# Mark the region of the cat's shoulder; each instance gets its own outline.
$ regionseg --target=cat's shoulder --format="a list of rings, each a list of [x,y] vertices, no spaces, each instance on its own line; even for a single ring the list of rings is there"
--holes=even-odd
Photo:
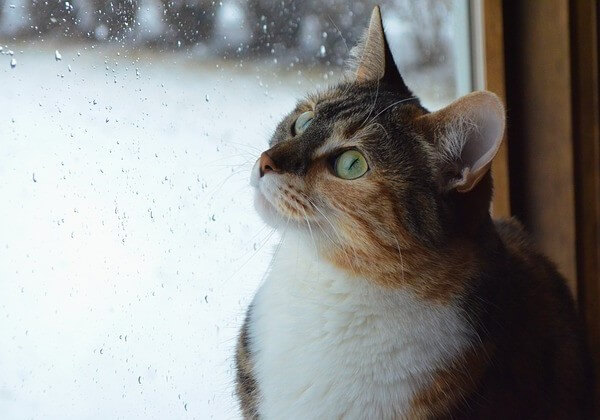
[[[524,248],[522,247],[532,248],[533,244],[522,223],[512,216],[511,218],[499,219],[494,219],[494,224],[499,235],[505,245],[514,248]]]
[[[550,294],[557,295],[561,295],[565,298],[570,295],[566,285],[566,280],[559,272],[555,264],[543,254],[531,236],[526,230],[522,223],[514,218],[494,220],[495,227],[504,248],[507,251],[510,264],[510,268],[518,278],[527,278],[526,284],[533,285],[536,290],[540,285],[545,284],[547,289],[554,291]]]
[[[522,223],[513,217],[510,218],[493,220],[497,232],[504,246],[510,255],[524,262],[532,263],[539,260],[550,263],[539,251],[536,245]]]

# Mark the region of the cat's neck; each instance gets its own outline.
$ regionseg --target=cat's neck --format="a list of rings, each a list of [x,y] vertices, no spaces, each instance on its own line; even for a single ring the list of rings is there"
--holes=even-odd
[[[322,306],[328,311],[334,312],[338,309],[343,312],[361,310],[384,318],[388,310],[396,314],[395,319],[405,325],[401,326],[407,335],[409,331],[420,331],[424,319],[446,325],[438,334],[465,337],[471,334],[470,327],[462,317],[459,300],[451,299],[447,301],[430,299],[420,295],[406,283],[393,288],[388,285],[383,285],[372,279],[357,276],[337,267],[323,256],[314,244],[306,241],[302,235],[289,234],[284,237],[276,252],[266,281],[271,284],[262,289],[277,290],[273,295],[282,299],[279,303],[289,299],[300,305],[309,304],[314,305],[315,309]],[[429,278],[418,277],[422,282],[433,280]]]
[[[388,290],[406,290],[423,299],[440,303],[447,303],[462,295],[469,283],[481,270],[486,265],[485,257],[480,254],[480,248],[476,240],[459,240],[453,241],[440,248],[412,247],[402,247],[401,241],[391,241],[389,246],[379,246],[373,253],[366,253],[359,248],[337,246],[333,240],[325,243],[306,232],[289,232],[284,235],[274,259],[274,265],[284,263],[292,275],[298,270],[303,271],[307,269],[314,270],[313,274],[331,272],[341,273],[349,279],[373,284]]]
[[[430,386],[433,376],[466,350],[475,339],[474,331],[456,302],[437,302],[420,297],[407,286],[392,288],[342,270],[326,259],[311,240],[307,241],[303,236],[287,233],[275,254],[269,274],[255,298],[251,312],[253,321],[249,331],[257,361],[256,376],[262,385],[263,401],[262,411],[268,418],[290,418],[299,412],[313,413],[315,418],[338,418],[341,403],[349,417],[363,418],[367,412],[387,407],[397,416],[408,418],[412,401],[416,394]],[[305,390],[328,390],[317,394]]]

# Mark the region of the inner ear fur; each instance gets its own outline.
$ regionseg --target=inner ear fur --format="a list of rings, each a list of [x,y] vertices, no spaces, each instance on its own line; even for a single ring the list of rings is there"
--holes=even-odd
[[[493,159],[498,151],[503,138],[505,126],[505,112],[503,104],[495,94],[485,91],[477,91],[469,94],[458,99],[439,111],[431,113],[421,117],[431,128],[434,135],[435,152],[442,166],[454,168],[450,171],[440,170],[441,183],[446,190],[454,189],[463,193],[471,191],[489,170]]]
[[[375,6],[372,12],[369,25],[358,45],[355,48],[353,52],[358,60],[358,64],[355,71],[355,80],[358,82],[373,80],[379,80],[383,78],[385,74],[386,62],[386,41],[381,14],[379,6]]]

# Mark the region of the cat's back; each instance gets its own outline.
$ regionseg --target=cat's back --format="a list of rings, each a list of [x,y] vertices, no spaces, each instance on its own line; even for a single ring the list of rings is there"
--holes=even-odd
[[[557,301],[562,301],[569,312],[574,312],[573,299],[567,285],[566,280],[558,271],[554,264],[540,252],[536,245],[519,221],[513,218],[494,220],[494,224],[508,258],[508,271],[512,277],[520,279],[520,284],[525,288],[535,288],[538,296],[550,298]]]
[[[512,296],[518,304],[521,299],[532,304],[537,301],[539,306],[528,305],[533,310],[542,311],[546,308],[554,308],[554,313],[552,317],[542,317],[549,322],[563,320],[569,323],[570,330],[578,325],[573,297],[567,285],[567,281],[558,271],[555,265],[545,256],[541,253],[532,239],[518,220],[511,218],[494,221],[495,228],[502,242],[503,248],[506,252],[506,259],[502,262],[507,265],[503,273],[511,278],[505,279],[512,292]]]
[[[540,253],[520,223],[514,219],[494,221],[495,228],[502,243],[503,255],[498,257],[498,270],[479,287],[477,295],[488,303],[481,316],[485,321],[488,339],[494,343],[494,350],[487,370],[480,382],[479,394],[468,401],[469,409],[464,406],[460,409],[473,414],[467,417],[482,418],[589,418],[591,381],[587,354],[574,302],[565,280],[550,261]]]
[[[506,219],[498,219],[494,220],[494,226],[510,256],[528,264],[530,268],[544,269],[546,265],[550,264],[548,260],[542,256],[521,223],[516,218],[510,218]],[[539,261],[543,263],[542,266],[538,266]]]

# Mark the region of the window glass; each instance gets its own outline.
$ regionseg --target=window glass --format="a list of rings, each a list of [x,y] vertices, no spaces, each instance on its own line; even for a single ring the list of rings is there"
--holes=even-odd
[[[307,92],[323,88],[339,79],[345,57],[362,33],[374,3],[339,0],[290,1],[126,0],[0,0],[0,200],[0,411],[4,418],[238,418],[234,392],[233,348],[245,310],[268,265],[277,237],[254,213],[248,179],[251,166],[265,145],[277,121]],[[384,22],[397,62],[409,86],[434,110],[470,89],[467,0],[383,0]]]

